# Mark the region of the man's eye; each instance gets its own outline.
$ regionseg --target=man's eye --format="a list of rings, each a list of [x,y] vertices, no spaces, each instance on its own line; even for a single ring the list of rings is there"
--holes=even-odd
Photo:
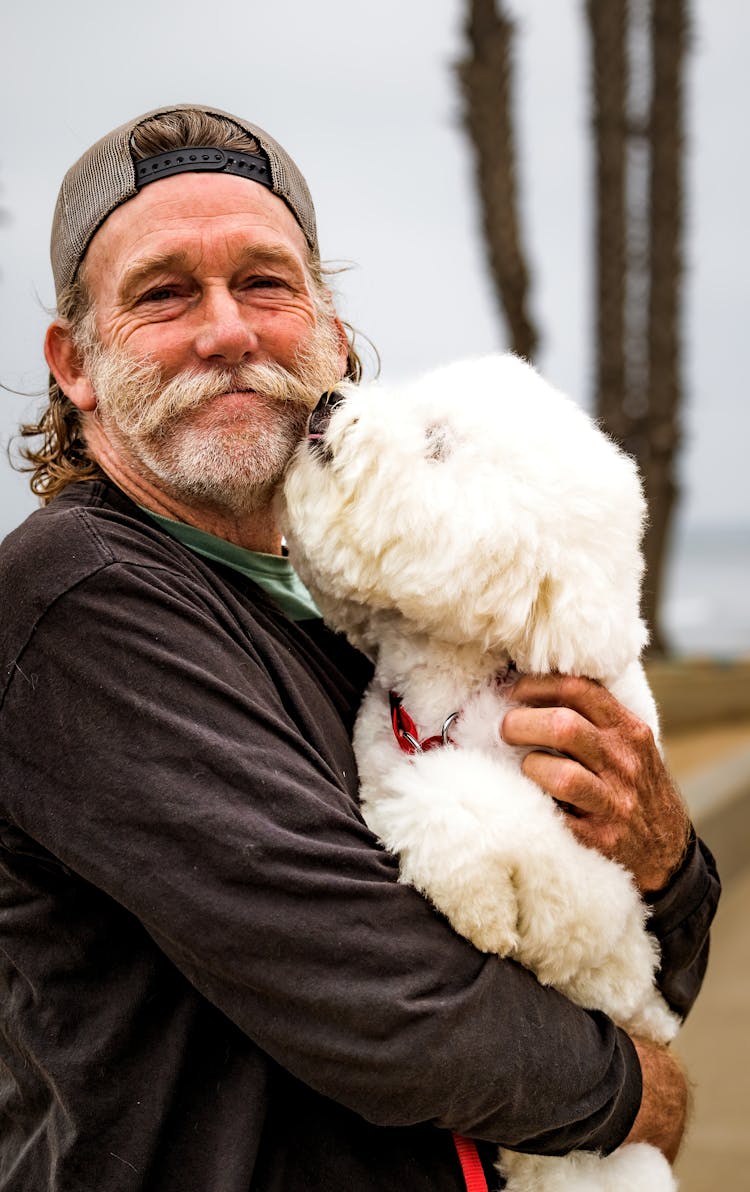
[[[248,288],[255,289],[264,289],[275,288],[285,285],[281,278],[270,276],[258,276],[248,279],[247,284]]]
[[[171,287],[160,287],[149,291],[142,296],[140,302],[153,303],[167,301],[176,296],[177,290]]]

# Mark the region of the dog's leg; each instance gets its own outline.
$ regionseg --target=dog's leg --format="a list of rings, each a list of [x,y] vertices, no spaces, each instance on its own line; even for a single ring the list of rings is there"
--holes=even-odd
[[[478,949],[516,958],[535,973],[542,983],[552,985],[582,1006],[602,1009],[626,1027],[638,1023],[643,1034],[665,1041],[675,1035],[677,1024],[652,986],[658,959],[656,944],[644,929],[645,911],[629,876],[622,868],[574,840],[553,802],[517,770],[514,758],[446,747],[412,758],[401,755],[380,774],[362,774],[362,809],[369,826],[400,860],[402,880],[417,887]],[[648,1005],[650,1021],[636,1017]]]
[[[518,912],[514,848],[503,849],[501,840],[512,841],[515,831],[513,807],[497,798],[498,768],[479,753],[442,749],[415,758],[401,758],[373,780],[369,775],[362,778],[362,810],[368,824],[388,850],[399,856],[402,880],[423,892],[450,921],[454,928],[481,950],[504,956],[514,953],[517,943]]]

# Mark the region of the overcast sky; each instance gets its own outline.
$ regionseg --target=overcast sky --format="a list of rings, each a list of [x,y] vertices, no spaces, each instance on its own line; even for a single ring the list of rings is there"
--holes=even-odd
[[[382,354],[384,377],[398,377],[449,360],[504,347],[504,333],[483,268],[468,152],[461,133],[453,65],[461,52],[462,0],[378,0],[377,5],[349,0],[233,0],[131,1],[120,6],[73,0],[15,5],[4,21],[0,202],[10,217],[0,228],[0,382],[27,391],[43,389],[46,377],[40,345],[53,295],[47,252],[52,209],[62,174],[77,156],[111,127],[151,107],[174,101],[204,101],[244,115],[280,139],[302,167],[316,200],[323,256],[355,266],[337,280],[341,311],[373,338]],[[745,60],[750,39],[750,7],[745,0],[698,0],[689,76],[688,275],[686,306],[687,445],[684,457],[684,516],[691,522],[748,522],[750,418],[746,374],[749,179],[746,122],[750,92]],[[590,184],[585,32],[582,0],[514,0],[508,5],[519,18],[517,71],[525,232],[533,271],[533,304],[545,338],[538,364],[553,382],[588,404],[592,372]],[[34,507],[26,482],[0,462],[0,537]],[[4,442],[34,401],[0,393],[0,433]]]

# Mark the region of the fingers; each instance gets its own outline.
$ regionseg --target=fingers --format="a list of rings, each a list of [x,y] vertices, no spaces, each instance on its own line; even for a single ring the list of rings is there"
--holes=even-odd
[[[688,814],[665,768],[649,726],[618,702],[606,689],[588,679],[555,675],[522,677],[507,694],[521,705],[507,711],[500,734],[508,744],[531,749],[522,763],[523,772],[560,805],[571,830],[581,842],[620,862],[631,871],[640,890],[648,894],[664,888],[683,857],[689,830]]]
[[[584,716],[570,707],[524,707],[512,708],[506,713],[501,728],[501,736],[506,743],[518,746],[535,746],[554,750],[573,758],[594,774],[602,773],[607,763],[604,748],[604,739],[600,731]]]
[[[586,678],[567,675],[552,674],[540,676],[523,675],[507,694],[515,702],[535,707],[569,707],[596,726],[604,728],[617,726],[631,716],[608,690],[595,681]]]
[[[611,793],[607,786],[573,759],[555,756],[542,752],[532,751],[522,761],[522,772],[559,803],[566,812],[572,811],[573,816],[591,815],[608,818],[613,810]]]
[[[524,706],[511,709],[505,716],[501,729],[502,738],[510,745],[535,747],[522,762],[522,771],[561,805],[572,821],[571,825],[580,837],[583,826],[580,822],[581,817],[591,816],[606,823],[614,813],[612,785],[599,779],[611,769],[607,734],[579,711],[567,706]],[[561,676],[551,676],[551,682],[545,680],[519,681],[513,693],[514,698],[525,698],[533,682],[533,692],[551,700],[558,699],[571,688],[561,689]],[[586,680],[573,680],[572,694],[584,705],[587,698],[584,688],[591,687],[597,695],[602,689]]]
[[[571,832],[582,845],[614,858],[620,846],[622,831],[621,808],[618,802],[619,789],[602,781],[570,758],[562,758],[539,752],[530,752],[522,762],[522,772],[554,799],[564,816]]]

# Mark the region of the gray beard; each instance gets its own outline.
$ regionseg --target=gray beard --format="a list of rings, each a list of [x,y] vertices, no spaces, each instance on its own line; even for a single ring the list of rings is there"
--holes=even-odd
[[[239,515],[266,509],[306,428],[308,416],[321,394],[335,385],[341,374],[339,342],[332,319],[320,317],[311,337],[289,370],[273,363],[253,364],[204,372],[186,371],[163,385],[160,366],[151,359],[136,361],[121,349],[93,346],[85,352],[85,366],[97,397],[96,415],[109,437],[135,467],[145,465],[172,494],[187,502],[206,502]],[[225,393],[252,389],[246,408],[232,411],[210,426],[201,425],[201,415],[210,416],[211,400]]]

